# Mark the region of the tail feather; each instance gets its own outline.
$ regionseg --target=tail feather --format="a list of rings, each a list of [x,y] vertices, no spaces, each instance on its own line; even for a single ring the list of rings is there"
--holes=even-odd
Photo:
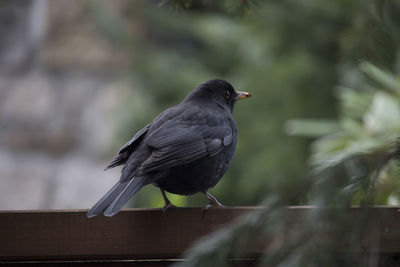
[[[125,181],[116,183],[87,213],[86,216],[89,218],[96,216],[104,212],[104,215],[108,216],[112,216],[116,214],[120,210],[124,204],[126,204],[129,200],[139,189],[145,185],[145,180],[147,179],[141,178],[138,179],[134,177],[130,180]],[[125,192],[130,192],[129,197]],[[110,208],[112,209],[112,213],[109,212]],[[134,190],[132,193],[132,189]]]
[[[134,178],[130,180],[124,188],[108,207],[106,209],[103,214],[110,217],[114,215],[128,202],[130,198],[140,190],[143,186],[147,184],[147,182],[145,178],[139,177],[134,177]]]

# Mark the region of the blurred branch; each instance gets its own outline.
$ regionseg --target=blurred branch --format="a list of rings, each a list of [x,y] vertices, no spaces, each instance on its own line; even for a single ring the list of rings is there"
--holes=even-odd
[[[360,65],[360,69],[369,77],[377,82],[379,86],[382,86],[378,89],[386,89],[398,95],[400,95],[400,81],[399,77],[396,77],[392,74],[384,70],[383,70],[368,62],[364,62]]]
[[[293,135],[309,137],[318,137],[334,132],[338,131],[340,128],[339,124],[335,121],[331,120],[322,120],[300,119],[294,119],[288,120],[285,124],[285,130],[289,135]]]
[[[264,1],[260,0],[240,0],[236,1],[224,0],[219,1],[205,0],[194,1],[192,0],[161,0],[158,6],[167,7],[178,12],[187,11],[208,11],[226,13],[233,15],[253,14],[256,10],[260,3]]]

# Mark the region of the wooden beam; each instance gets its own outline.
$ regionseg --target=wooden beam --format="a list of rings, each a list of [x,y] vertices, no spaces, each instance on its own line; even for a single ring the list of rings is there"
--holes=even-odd
[[[196,240],[200,237],[217,229],[241,215],[258,208],[246,207],[239,208],[217,209],[209,210],[203,214],[201,208],[185,208],[169,209],[164,217],[160,209],[126,209],[111,218],[100,216],[89,219],[85,216],[86,210],[62,211],[0,211],[0,260],[47,260],[51,259],[64,260],[82,260],[89,259],[93,260],[112,259],[163,259],[176,258]]]
[[[66,261],[77,260],[82,261],[160,259],[179,259],[182,253],[201,237],[230,223],[240,216],[261,208],[262,207],[231,207],[211,209],[204,213],[200,208],[185,208],[169,209],[165,217],[160,209],[127,209],[110,218],[100,216],[89,219],[85,216],[86,210],[62,211],[0,211],[0,262],[15,262],[49,260]],[[378,214],[378,223],[372,224],[374,228],[367,231],[377,231],[380,237],[379,246],[368,246],[368,239],[363,249],[373,252],[386,253],[400,253],[400,207],[372,207],[372,212]],[[303,217],[313,209],[312,207],[289,207],[289,214],[297,221]],[[358,213],[361,208],[352,208],[352,212]]]

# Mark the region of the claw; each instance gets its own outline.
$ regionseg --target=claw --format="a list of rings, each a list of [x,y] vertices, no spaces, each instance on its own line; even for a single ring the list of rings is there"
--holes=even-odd
[[[168,208],[176,208],[176,206],[169,202],[168,204],[166,203],[167,204],[162,207],[162,211],[165,218],[166,215],[166,212]]]
[[[202,211],[204,212],[209,209],[214,207],[212,204],[208,203],[202,207]]]
[[[203,213],[207,210],[214,207],[216,208],[220,208],[225,207],[225,206],[221,204],[218,200],[209,193],[207,192],[203,193],[206,194],[207,198],[209,199],[209,203],[203,206],[202,209]]]

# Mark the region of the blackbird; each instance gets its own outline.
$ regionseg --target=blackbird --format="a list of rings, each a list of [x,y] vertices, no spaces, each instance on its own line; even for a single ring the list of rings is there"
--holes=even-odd
[[[128,202],[131,197],[145,185],[152,184],[160,188],[165,204],[163,208],[164,215],[167,208],[173,206],[163,191],[183,195],[189,195],[200,192],[205,194],[210,202],[202,208],[207,209],[216,205],[222,206],[217,199],[207,192],[210,188],[214,187],[224,174],[229,166],[235,151],[237,140],[237,127],[232,114],[235,102],[240,99],[249,98],[251,94],[244,92],[236,92],[229,82],[219,79],[214,79],[201,84],[196,88],[179,104],[164,111],[142,129],[127,143],[120,150],[117,155],[106,168],[106,170],[120,165],[124,165],[120,179],[87,213],[87,217],[93,217],[103,212],[105,216],[113,216]]]

